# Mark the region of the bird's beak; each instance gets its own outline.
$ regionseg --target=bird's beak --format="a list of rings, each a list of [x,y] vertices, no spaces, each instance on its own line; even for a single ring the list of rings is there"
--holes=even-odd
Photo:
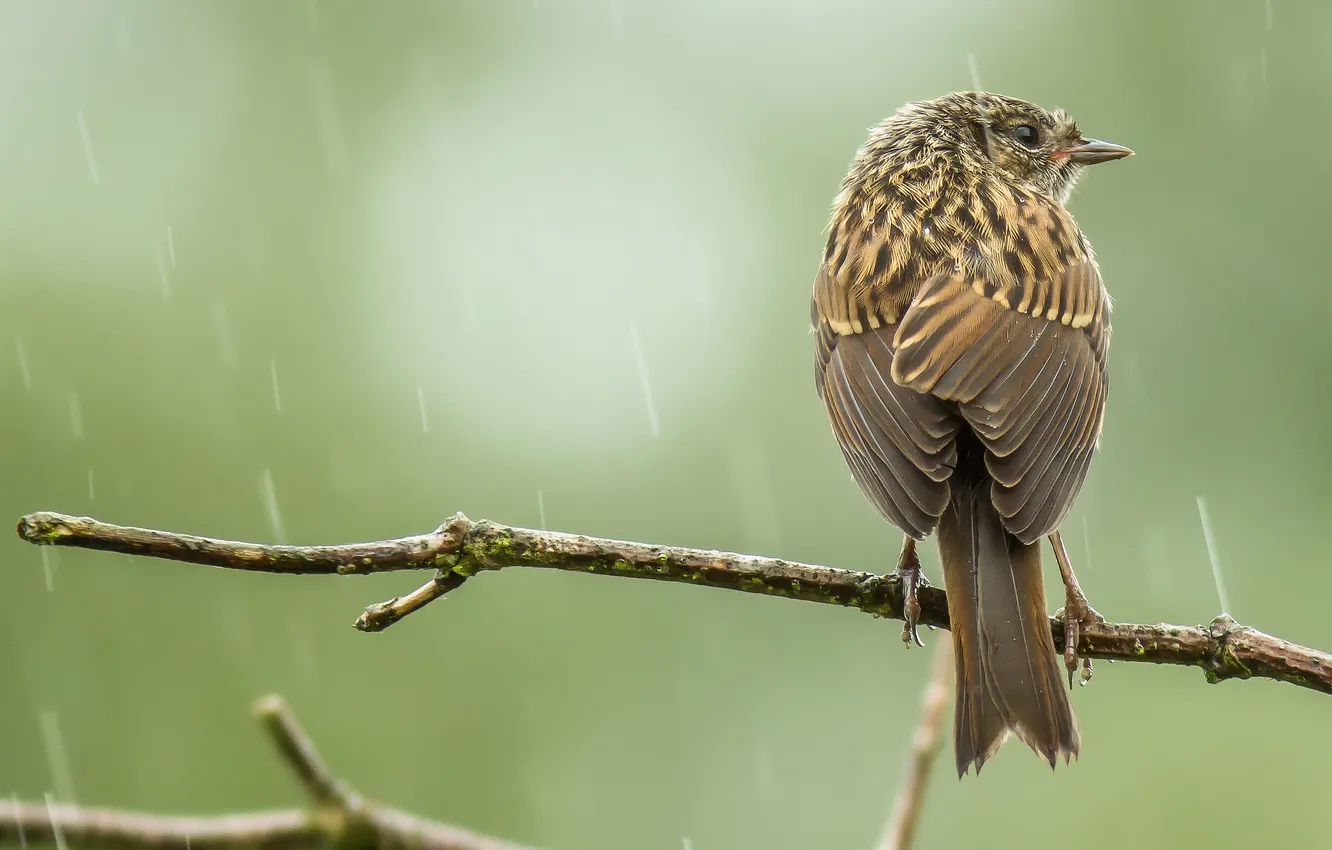
[[[1133,151],[1127,147],[1104,141],[1092,139],[1088,140],[1084,139],[1078,145],[1065,149],[1062,153],[1072,162],[1079,165],[1089,165],[1111,161],[1132,155]]]

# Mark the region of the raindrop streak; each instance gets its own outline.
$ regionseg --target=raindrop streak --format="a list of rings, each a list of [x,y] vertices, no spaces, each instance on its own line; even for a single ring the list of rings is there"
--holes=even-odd
[[[25,390],[30,390],[32,384],[30,371],[25,347],[21,337],[15,336],[15,345],[20,372]]]
[[[968,67],[972,81],[973,91],[984,91],[981,84],[977,58],[974,53],[968,52],[966,58]]]
[[[658,438],[660,434],[659,423],[645,359],[638,330],[635,322],[630,322],[629,328],[632,346],[644,394],[651,431],[654,438]]]
[[[339,171],[346,162],[347,154],[341,118],[329,70],[324,64],[312,63],[307,68],[307,77],[316,115],[320,140],[324,153],[325,163],[330,171]]]
[[[162,254],[160,247],[154,245],[154,255],[164,298],[169,298],[171,294],[170,282],[166,263]]]
[[[1273,4],[1272,0],[1265,0],[1265,18],[1266,28],[1270,31],[1273,27]]]
[[[77,114],[77,121],[89,171],[94,184],[100,183],[100,174],[92,142],[83,111],[80,109]]]
[[[47,547],[40,547],[40,555],[46,587],[48,593],[54,593],[54,579],[55,565],[52,560],[51,550]]]
[[[39,712],[39,721],[44,748],[56,793],[63,802],[72,803],[75,799],[71,769],[56,713],[48,708]]]
[[[70,390],[68,394],[68,403],[71,427],[74,437],[79,440],[83,439],[84,434],[83,421],[81,412],[81,408],[78,396],[75,391]]]
[[[281,411],[281,405],[279,383],[275,359],[270,359],[270,372],[275,409],[279,414]]]
[[[1266,47],[1260,48],[1260,77],[1264,87],[1266,93],[1266,85],[1268,81],[1268,60]]]
[[[1082,524],[1085,552],[1085,560],[1082,569],[1089,569],[1091,561],[1091,553],[1089,533],[1089,520],[1085,513],[1082,519]]]
[[[51,823],[53,836],[57,850],[67,850],[67,846],[62,826],[56,812],[57,804],[51,792],[45,792],[45,799],[49,822]]]
[[[170,264],[172,268],[176,268],[176,255],[174,247],[174,241],[172,227],[168,225],[166,229],[167,242]]]
[[[428,424],[426,407],[423,388],[422,385],[417,385],[417,397],[421,424],[423,433],[428,433]]]
[[[20,850],[27,850],[26,836],[21,819],[16,821],[16,828],[20,845]],[[14,809],[17,812],[19,805],[19,801],[17,792],[12,792],[11,799]],[[55,823],[54,818],[51,823]]]
[[[540,527],[543,531],[548,530],[543,492],[538,488],[537,495]]]
[[[1197,498],[1197,504],[1217,592],[1223,613],[1231,613],[1229,599],[1222,576],[1217,549],[1212,527],[1204,498],[1200,494]]]
[[[286,536],[276,496],[271,470],[266,468],[263,472],[261,486],[262,494],[272,530],[275,537],[280,544],[286,544]]]
[[[693,850],[693,843],[691,838],[687,836],[682,837],[682,850]]]
[[[218,303],[214,308],[214,322],[217,332],[224,360],[228,366],[233,368],[237,366],[238,362],[232,331],[227,310],[224,304]]]
[[[94,473],[92,469],[89,469],[87,478],[88,484],[88,489],[90,501],[95,501]]]

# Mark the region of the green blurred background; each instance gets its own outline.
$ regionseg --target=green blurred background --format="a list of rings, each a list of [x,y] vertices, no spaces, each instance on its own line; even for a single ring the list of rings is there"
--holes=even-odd
[[[1297,642],[1331,648],[1329,381],[1332,4],[1283,2],[809,2],[608,0],[385,4],[322,2],[4,2],[0,11],[0,517],[46,508],[195,533],[294,543],[355,541],[427,531],[451,514],[645,541],[740,550],[882,572],[892,566],[898,535],[874,515],[847,474],[811,385],[808,297],[830,201],[864,130],[905,101],[981,85],[1072,111],[1086,132],[1135,147],[1138,157],[1090,173],[1073,202],[1117,302],[1107,434],[1066,534],[1092,602],[1113,620],[1205,623],[1221,610],[1195,500],[1206,498],[1234,616]],[[259,694],[284,693],[337,771],[370,795],[423,814],[547,848],[868,848],[878,835],[901,771],[931,653],[902,649],[898,625],[829,607],[661,584],[516,570],[486,576],[380,636],[350,628],[362,606],[417,586],[424,575],[283,579],[24,544],[0,542],[0,793],[173,813],[238,811],[300,800],[247,711]],[[1012,744],[976,779],[936,773],[919,846],[1332,847],[1324,822],[1332,744],[1328,697],[1267,681],[1207,686],[1198,670],[1101,663],[1092,686],[1075,694],[1085,739],[1081,763],[1055,773]]]

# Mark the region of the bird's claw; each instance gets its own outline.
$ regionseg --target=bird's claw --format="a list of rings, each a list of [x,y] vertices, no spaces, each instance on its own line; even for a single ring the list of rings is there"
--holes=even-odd
[[[904,544],[897,567],[897,572],[904,584],[904,600],[903,611],[904,625],[902,633],[902,640],[906,646],[925,646],[918,633],[918,623],[921,611],[918,595],[919,587],[929,585],[923,575],[913,539],[908,538]]]
[[[1083,626],[1104,624],[1105,620],[1087,601],[1084,595],[1078,589],[1069,589],[1065,606],[1056,611],[1055,617],[1063,621],[1064,627],[1064,641],[1063,656],[1068,673],[1070,689],[1073,685],[1075,673],[1081,668],[1079,684],[1085,686],[1092,679],[1092,662],[1090,658],[1079,659],[1077,652]]]
[[[1071,689],[1075,672],[1079,667],[1079,658],[1077,652],[1084,626],[1105,624],[1105,620],[1088,602],[1080,587],[1059,533],[1055,531],[1049,535],[1066,593],[1066,604],[1054,615],[1064,623],[1064,660],[1069,676],[1069,684]],[[1085,686],[1092,678],[1092,661],[1087,658],[1082,660],[1080,683]]]

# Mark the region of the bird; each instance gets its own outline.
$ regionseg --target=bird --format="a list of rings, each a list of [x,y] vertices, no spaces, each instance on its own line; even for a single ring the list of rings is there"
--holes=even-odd
[[[1101,433],[1107,397],[1111,302],[1090,244],[1065,205],[1085,167],[1130,156],[1129,147],[1085,137],[1068,113],[992,92],[955,92],[933,99],[907,103],[869,132],[835,198],[811,301],[816,389],[853,478],[880,515],[905,533],[897,570],[904,587],[904,642],[919,645],[917,591],[923,581],[916,544],[936,531],[955,657],[954,747],[959,778],[982,767],[1013,734],[1053,766],[1077,756],[1082,739],[1048,623],[1040,560],[1041,539],[1050,539],[1065,587],[1065,662],[1071,687],[1080,629],[1103,618],[1087,603],[1057,531],[1083,484]]]

